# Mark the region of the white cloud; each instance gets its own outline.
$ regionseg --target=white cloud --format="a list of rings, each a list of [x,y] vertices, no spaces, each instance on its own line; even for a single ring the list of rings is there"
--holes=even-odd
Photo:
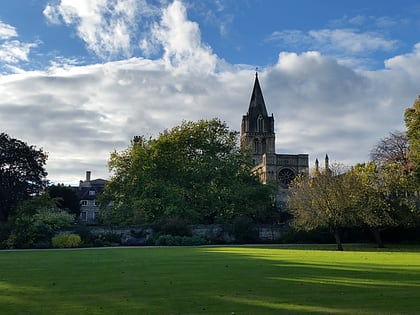
[[[108,59],[121,56],[127,57],[132,55],[133,40],[132,35],[141,21],[141,15],[151,15],[155,9],[149,6],[145,0],[91,0],[87,1],[81,0],[60,0],[59,4],[48,4],[44,10],[44,16],[52,23],[57,24],[63,22],[67,25],[75,25],[79,37],[86,43],[87,48],[103,59]]]
[[[13,71],[18,72],[20,69],[15,66],[18,63],[22,61],[28,61],[28,57],[32,48],[37,47],[39,43],[25,43],[13,38],[18,38],[18,33],[15,27],[4,23],[0,20],[0,60],[3,64],[3,67]]]
[[[306,47],[326,52],[330,52],[350,54],[368,53],[376,51],[388,51],[394,49],[398,43],[396,40],[390,40],[385,38],[380,34],[372,32],[362,32],[352,29],[323,29],[319,30],[312,30],[306,33],[299,30],[289,30],[274,32],[267,39],[271,41],[281,41],[289,45]]]
[[[230,69],[205,75],[187,67],[182,73],[167,67],[165,61],[133,58],[101,65],[55,67],[46,72],[29,72],[0,77],[1,111],[0,124],[5,132],[45,149],[50,155],[47,167],[51,180],[77,183],[87,169],[92,169],[94,177],[108,177],[106,164],[110,151],[124,149],[134,135],[155,136],[164,129],[177,125],[183,120],[209,119],[216,116],[227,122],[232,129],[239,130],[242,115],[247,111],[254,78],[254,70],[235,70],[234,64]],[[419,64],[420,53],[415,48],[412,53],[389,60],[387,69],[376,71],[356,71],[316,52],[298,54],[282,52],[276,65],[261,72],[259,76],[268,110],[275,114],[277,149],[278,153],[309,153],[312,162],[316,157],[323,158],[327,152],[333,160],[350,164],[367,160],[371,147],[390,131],[403,128],[403,110],[410,106],[418,93],[419,74],[408,72]]]
[[[367,33],[360,33],[354,30],[348,29],[338,29],[334,30],[324,29],[322,30],[310,31],[309,35],[313,40],[315,44],[326,48],[331,51],[335,50],[353,53],[358,53],[382,50],[386,51],[394,49],[398,41],[392,40],[388,40],[384,38],[379,34],[369,32]]]
[[[46,150],[50,155],[47,165],[51,180],[76,184],[89,168],[95,177],[108,177],[106,163],[111,151],[124,149],[135,135],[155,136],[165,128],[170,128],[186,120],[208,119],[218,117],[226,122],[232,129],[239,130],[242,116],[247,111],[254,78],[253,67],[223,63],[202,40],[198,24],[188,20],[184,5],[179,1],[174,1],[161,12],[161,18],[154,23],[149,37],[142,42],[150,51],[163,49],[163,57],[158,59],[133,58],[81,67],[73,60],[62,60],[44,71],[28,72],[0,76],[0,123],[3,131]],[[331,159],[350,164],[367,160],[371,146],[390,131],[403,128],[403,110],[410,106],[418,93],[419,73],[415,71],[420,63],[420,43],[408,54],[397,56],[386,61],[386,68],[373,71],[356,70],[319,51],[309,51],[299,54],[281,52],[276,64],[261,71],[259,75],[268,111],[274,112],[278,153],[309,153],[312,161],[317,157],[322,158],[328,153]],[[123,6],[116,8],[112,0],[72,1],[62,0],[58,5],[50,5],[44,12],[51,20],[74,24],[87,43],[104,55],[126,50],[122,41],[113,47],[109,37],[115,31],[107,29],[118,21],[130,28],[135,12],[128,13],[131,2],[122,0]],[[381,41],[368,45],[366,34],[348,33],[288,33],[292,37],[305,36],[331,44],[335,41],[359,40],[361,49],[387,49],[385,43]],[[95,27],[99,30],[104,29],[105,33],[96,33]]]
[[[18,35],[16,30],[13,26],[6,24],[1,21],[0,22],[0,39],[4,40],[7,39],[14,37],[15,37]]]
[[[159,23],[155,23],[152,29],[152,37],[149,44],[157,44],[162,46],[164,50],[163,58],[168,66],[174,68],[178,71],[192,70],[196,72],[210,73],[214,71],[217,63],[217,57],[212,54],[211,48],[202,43],[200,31],[198,24],[187,19],[186,9],[182,3],[176,0],[163,11],[162,18]]]

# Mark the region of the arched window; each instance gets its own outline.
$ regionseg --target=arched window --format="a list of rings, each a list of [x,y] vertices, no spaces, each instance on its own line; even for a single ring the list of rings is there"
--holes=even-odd
[[[259,143],[258,139],[255,139],[254,142],[254,153],[258,153],[259,149],[258,151]]]
[[[266,138],[262,139],[262,144],[261,142],[262,148],[262,154],[267,153],[266,150],[266,146],[267,148],[266,143],[266,139],[264,139]]]
[[[262,116],[263,115],[259,115],[257,119],[257,132],[263,132],[264,130],[264,120]]]

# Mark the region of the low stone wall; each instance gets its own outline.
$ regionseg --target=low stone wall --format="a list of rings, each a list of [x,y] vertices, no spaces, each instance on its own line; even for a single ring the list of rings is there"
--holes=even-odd
[[[121,245],[144,245],[149,244],[151,239],[153,239],[154,231],[150,228],[146,228],[142,226],[110,227],[106,226],[86,226],[90,233],[96,236],[111,234],[116,234],[121,236]],[[209,240],[213,243],[235,243],[235,236],[227,230],[223,225],[217,224],[211,225],[190,225],[192,236],[200,236]],[[261,242],[275,242],[281,238],[289,229],[289,225],[261,225],[256,227],[258,232],[258,237]],[[72,233],[74,231],[67,231],[68,233]]]

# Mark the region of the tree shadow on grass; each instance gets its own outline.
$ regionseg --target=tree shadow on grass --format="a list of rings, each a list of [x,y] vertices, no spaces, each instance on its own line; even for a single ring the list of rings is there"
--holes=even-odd
[[[0,287],[8,290],[0,290],[0,310],[7,313],[56,314],[117,314],[123,312],[127,314],[232,314],[300,314],[304,313],[365,314],[417,313],[420,293],[420,254],[407,255],[398,253],[392,255],[371,253],[345,253],[280,249],[274,248],[219,247],[215,248],[179,248],[127,249],[18,253],[0,253]]]

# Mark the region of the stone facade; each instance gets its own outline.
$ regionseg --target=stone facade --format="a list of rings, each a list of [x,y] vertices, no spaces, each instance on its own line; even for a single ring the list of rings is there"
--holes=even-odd
[[[277,188],[276,201],[278,208],[282,208],[288,193],[288,187],[293,178],[302,173],[308,173],[309,167],[309,158],[308,154],[277,154],[275,147],[274,114],[268,115],[260,84],[258,78],[258,74],[256,74],[252,95],[247,114],[242,117],[241,134],[241,147],[251,151],[251,157],[254,165],[253,172],[258,174],[263,183],[274,182]]]
[[[98,194],[102,192],[107,181],[103,179],[97,179],[91,180],[91,171],[86,171],[86,177],[84,181],[81,180],[77,188],[77,194],[79,198],[80,202],[80,220],[87,222],[94,222],[98,220],[99,214],[99,205],[97,199]]]

